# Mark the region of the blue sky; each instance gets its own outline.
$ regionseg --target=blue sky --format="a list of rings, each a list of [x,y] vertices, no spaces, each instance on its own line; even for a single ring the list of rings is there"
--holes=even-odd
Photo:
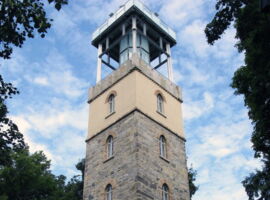
[[[206,42],[203,30],[214,14],[215,0],[154,0],[144,0],[143,2],[153,11],[159,13],[161,19],[176,31],[178,44],[172,48],[173,64],[175,76],[175,82],[182,87],[184,100],[183,109],[185,132],[187,139],[186,145],[189,166],[192,162],[194,168],[198,171],[197,183],[200,187],[193,200],[245,200],[247,197],[241,183],[244,177],[250,172],[259,167],[260,163],[254,159],[249,139],[252,131],[251,123],[247,115],[247,110],[244,105],[242,96],[235,96],[229,85],[234,72],[243,63],[244,55],[238,53],[234,46],[236,42],[234,29],[230,28],[214,46],[209,46]],[[48,14],[54,19],[53,26],[44,39],[37,38],[28,40],[22,49],[15,49],[12,59],[7,61],[1,60],[0,72],[6,80],[15,84],[21,93],[8,102],[10,114],[23,133],[31,151],[43,150],[52,162],[52,169],[54,173],[67,175],[69,177],[78,173],[74,166],[85,153],[85,141],[87,130],[88,106],[86,102],[89,87],[95,84],[97,50],[91,44],[91,33],[108,18],[108,14],[115,11],[126,0],[70,0],[70,4],[58,12],[48,6]],[[103,74],[111,72],[106,69]]]

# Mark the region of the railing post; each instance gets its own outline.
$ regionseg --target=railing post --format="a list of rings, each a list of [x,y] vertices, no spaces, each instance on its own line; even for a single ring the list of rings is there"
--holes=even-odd
[[[132,39],[133,53],[136,53],[137,47],[137,40],[136,42],[137,38],[137,30],[136,17],[132,17]]]
[[[107,37],[106,40],[106,50],[110,49],[109,48],[109,37]],[[110,63],[110,56],[108,50],[107,52],[107,63],[111,64]]]
[[[146,37],[147,33],[147,28],[145,22],[143,25],[143,33]]]
[[[162,50],[163,48],[163,41],[161,36],[159,39],[159,45]],[[159,65],[161,62],[161,57],[162,51],[159,55]]]
[[[173,82],[174,81],[173,74],[172,64],[171,55],[170,44],[168,43],[166,43],[166,52],[168,55],[167,62],[167,66],[168,76],[169,80]]]
[[[122,35],[125,35],[126,31],[126,27],[125,22],[122,26]]]
[[[97,68],[96,83],[98,83],[101,79],[101,70],[102,62],[102,58],[98,57],[102,54],[102,46],[101,42],[98,46],[98,53],[97,64]]]

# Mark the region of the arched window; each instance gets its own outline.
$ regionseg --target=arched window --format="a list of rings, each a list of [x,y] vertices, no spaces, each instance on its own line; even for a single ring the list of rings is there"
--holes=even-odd
[[[161,138],[159,140],[160,146],[160,156],[164,158],[166,158],[167,157],[166,152],[166,140],[164,136],[163,135],[159,137]]]
[[[163,104],[164,101],[163,98],[161,94],[157,94],[157,111],[161,113],[165,112],[164,111]]]
[[[169,200],[169,189],[167,184],[163,184],[162,187],[162,200]]]
[[[105,192],[106,190],[106,200],[112,200],[112,185],[110,184],[109,183],[106,187]]]
[[[114,112],[115,112],[115,95],[113,94],[111,94],[108,99],[109,105],[109,112],[110,114]]]
[[[111,136],[109,136],[106,143],[107,143],[107,158],[109,158],[113,156],[113,137]]]

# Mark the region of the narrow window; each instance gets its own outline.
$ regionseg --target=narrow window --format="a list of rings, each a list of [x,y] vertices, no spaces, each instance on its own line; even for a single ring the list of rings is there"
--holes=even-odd
[[[113,156],[113,137],[111,136],[109,136],[107,140],[107,158],[109,158]]]
[[[166,140],[164,136],[160,136],[160,141],[159,139],[160,147],[160,156],[164,158],[166,158]]]
[[[112,93],[109,97],[108,101],[109,103],[109,112],[110,114],[114,112],[115,112],[115,95],[113,94]]]
[[[163,113],[163,109],[164,111],[163,106],[163,101],[164,101],[162,96],[160,95],[162,94],[158,94],[157,97],[157,111],[161,113]]]
[[[162,200],[169,200],[169,189],[167,185],[168,184],[163,184],[162,189]]]
[[[109,184],[107,185],[105,191],[106,189],[106,200],[112,200],[112,186],[113,185]]]

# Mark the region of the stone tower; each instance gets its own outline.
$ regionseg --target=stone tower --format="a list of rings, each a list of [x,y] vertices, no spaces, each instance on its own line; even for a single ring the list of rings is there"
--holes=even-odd
[[[97,75],[97,84],[90,88],[88,102],[90,106],[89,117],[89,127],[87,139],[85,176],[83,200],[190,200],[189,193],[182,114],[181,106],[182,102],[181,89],[173,83],[173,75],[170,48],[176,44],[176,34],[170,28],[159,19],[157,14],[150,11],[139,0],[130,0],[119,8],[115,13],[110,14],[110,18],[99,28],[93,33],[92,44],[98,48]],[[113,72],[102,79],[102,65],[110,68]],[[155,70],[163,65],[167,66],[168,78]]]

